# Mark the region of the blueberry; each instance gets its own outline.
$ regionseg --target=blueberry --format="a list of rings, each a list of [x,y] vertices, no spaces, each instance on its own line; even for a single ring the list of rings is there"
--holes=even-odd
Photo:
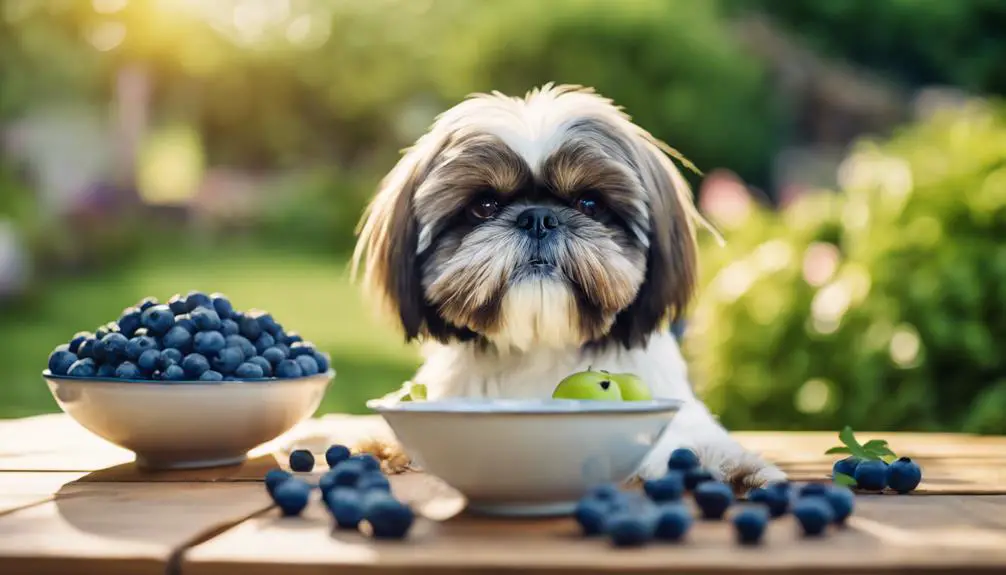
[[[262,328],[261,326],[255,317],[245,316],[238,320],[240,330],[240,334],[250,341],[255,341],[262,333]]]
[[[684,493],[684,477],[682,472],[678,471],[670,471],[659,479],[645,481],[643,486],[645,492],[649,498],[655,502],[678,501]]]
[[[141,317],[142,313],[139,308],[132,307],[124,310],[118,320],[119,331],[126,337],[132,337],[137,328],[141,328]]]
[[[94,337],[86,337],[80,344],[76,353],[78,357],[82,359],[87,358],[94,358],[94,351],[97,341]]]
[[[366,472],[361,463],[357,461],[347,460],[337,465],[332,471],[332,480],[336,486],[355,487],[360,476]]]
[[[234,313],[234,309],[232,304],[227,296],[221,293],[214,293],[210,295],[213,308],[221,319],[226,319],[231,317]]]
[[[307,450],[300,449],[291,452],[289,458],[289,463],[291,470],[299,472],[309,472],[313,469],[315,462],[313,454]]]
[[[271,495],[279,484],[293,477],[292,474],[279,468],[273,468],[267,472],[264,478],[264,482],[267,490]]]
[[[213,370],[207,370],[200,375],[199,380],[202,381],[207,381],[216,382],[223,381],[224,377],[221,373]]]
[[[634,547],[643,545],[651,540],[655,533],[655,523],[644,515],[625,511],[613,513],[605,523],[606,531],[614,545],[620,547]]]
[[[271,347],[271,348],[264,350],[261,355],[265,359],[275,366],[287,358],[286,354],[278,347]]]
[[[364,507],[360,493],[350,488],[338,487],[324,492],[324,501],[339,528],[348,529],[356,529],[364,517]]]
[[[162,370],[161,375],[161,379],[167,381],[181,381],[186,379],[186,374],[184,369],[178,364],[173,364]]]
[[[117,333],[119,330],[117,322],[110,322],[95,330],[95,338],[99,340],[103,339],[107,335],[111,333]]]
[[[209,361],[202,355],[195,352],[184,357],[181,366],[184,370],[186,377],[193,380],[198,379],[202,374],[210,369]]]
[[[160,303],[156,297],[146,297],[137,303],[136,307],[139,308],[141,312]]]
[[[331,469],[330,469],[324,473],[319,480],[318,486],[324,496],[327,492],[336,487],[335,476],[335,472]]]
[[[694,498],[696,503],[700,508],[705,519],[721,519],[726,511],[734,500],[733,492],[729,486],[723,483],[716,481],[706,481],[697,486],[694,493]]]
[[[312,356],[308,355],[302,355],[295,358],[295,360],[300,367],[304,376],[311,376],[319,373],[319,369],[318,365]]]
[[[892,489],[900,494],[906,494],[915,489],[921,481],[921,467],[908,457],[902,457],[890,464],[887,470],[886,477],[886,484]]]
[[[691,527],[692,523],[692,516],[688,508],[684,505],[680,503],[664,505],[659,508],[655,529],[655,536],[659,539],[667,541],[678,541],[682,539]]]
[[[72,364],[67,371],[67,375],[74,377],[88,378],[95,377],[97,370],[97,366],[94,360],[90,358],[86,358],[82,359],[79,359]]]
[[[156,340],[148,336],[138,336],[128,340],[125,350],[125,354],[128,359],[134,361],[138,360],[143,353],[149,350],[157,350],[159,346]]]
[[[369,453],[361,453],[350,456],[350,460],[359,462],[363,470],[368,471],[380,471],[380,462],[376,457]]]
[[[93,334],[89,332],[82,331],[75,334],[71,339],[68,346],[68,350],[72,353],[77,354],[81,345],[85,340],[89,339],[93,339]]]
[[[263,374],[262,377],[268,378],[272,376],[272,366],[269,361],[260,356],[256,356],[248,359],[246,363],[256,365],[261,369]]]
[[[286,344],[277,343],[274,347],[280,350],[283,354],[286,359],[291,357],[290,353],[290,349]]]
[[[768,513],[763,507],[751,507],[742,510],[735,515],[732,520],[739,543],[751,545],[760,543],[768,522]]]
[[[591,489],[585,497],[601,501],[610,502],[615,500],[622,496],[622,492],[616,485],[608,483],[610,484],[601,484]]]
[[[96,373],[96,377],[103,378],[115,378],[116,374],[117,366],[113,364],[108,364],[106,363],[99,366]]]
[[[178,316],[176,316],[174,325],[183,329],[189,333],[194,334],[199,331],[195,323],[191,318],[190,314],[185,314]]]
[[[340,463],[349,459],[351,455],[349,448],[343,445],[338,444],[334,444],[327,449],[325,453],[325,459],[330,468],[334,468]]]
[[[143,379],[144,377],[139,367],[135,364],[126,360],[116,368],[115,377],[122,379],[129,379],[134,380],[139,379]]]
[[[160,351],[160,355],[158,369],[163,371],[172,365],[181,365],[184,355],[178,349],[168,348]]]
[[[668,460],[668,469],[681,471],[685,472],[692,469],[700,467],[700,463],[697,455],[692,450],[685,448],[676,448],[671,454]]]
[[[316,351],[313,357],[317,365],[318,365],[319,373],[327,373],[331,366],[330,358],[328,354],[322,352]]]
[[[176,294],[168,300],[167,304],[169,308],[175,316],[183,315],[188,311],[186,307],[185,297],[179,294]]]
[[[282,327],[275,320],[272,315],[264,312],[257,312],[252,314],[258,323],[262,332],[267,333],[274,336],[282,331]]]
[[[310,499],[311,491],[311,486],[305,482],[297,478],[290,478],[276,486],[272,493],[273,500],[280,508],[283,515],[288,516],[292,516],[299,515],[307,505]]]
[[[295,378],[302,377],[303,373],[300,366],[296,361],[287,359],[280,362],[275,369],[275,376],[279,378]]]
[[[302,356],[313,356],[316,350],[311,342],[296,342],[290,346],[290,357],[294,358]]]
[[[137,367],[146,374],[150,374],[161,368],[161,351],[154,349],[149,349],[145,351],[137,358],[136,363]]]
[[[186,311],[191,313],[198,308],[202,307],[213,308],[213,303],[209,296],[201,292],[194,290],[188,293],[185,299],[185,307]]]
[[[248,358],[254,357],[257,353],[254,345],[246,338],[240,335],[226,336],[226,347],[240,349],[242,356],[242,361]]]
[[[78,359],[78,356],[67,349],[57,349],[50,354],[48,361],[48,368],[51,373],[55,375],[67,375],[70,368]]]
[[[220,330],[222,326],[221,318],[214,309],[210,308],[200,307],[190,313],[190,317],[199,331],[211,331]]]
[[[95,351],[96,358],[101,359],[109,363],[120,363],[126,356],[126,348],[128,344],[128,339],[120,333],[109,333],[96,344]]]
[[[226,347],[226,341],[224,336],[218,331],[202,331],[195,334],[193,338],[193,347],[194,351],[208,357],[218,352]]]
[[[235,377],[242,379],[261,379],[265,377],[263,369],[259,365],[252,363],[246,362],[239,365],[234,372]]]
[[[240,331],[238,324],[234,320],[230,319],[225,319],[221,321],[221,331],[225,337],[233,335],[239,335]]]
[[[858,488],[867,491],[882,491],[887,483],[887,470],[888,466],[884,461],[878,460],[868,460],[862,462],[857,466],[854,477]]]
[[[805,535],[810,536],[817,536],[822,534],[829,523],[833,522],[833,513],[831,507],[823,497],[807,497],[799,500],[793,506],[792,513],[800,525]]]
[[[214,369],[219,372],[225,375],[230,375],[234,374],[236,369],[244,362],[244,356],[240,349],[233,347],[226,347],[213,356],[212,363]]]
[[[158,305],[149,308],[142,313],[142,323],[152,334],[159,335],[165,334],[175,324],[175,317],[169,307],[164,305]]]
[[[770,488],[756,488],[751,490],[748,495],[748,499],[751,503],[755,503],[767,506],[770,517],[775,518],[782,516],[787,512],[789,505],[789,493],[783,490]]]
[[[254,345],[256,350],[256,353],[260,354],[271,347],[276,343],[272,335],[268,333],[264,333],[255,341]]]
[[[379,497],[368,503],[365,509],[365,518],[370,523],[372,531],[374,537],[380,539],[400,539],[405,537],[414,522],[414,514],[410,507],[390,497]]]
[[[574,512],[574,516],[582,531],[585,536],[590,536],[603,534],[605,530],[605,524],[609,510],[609,505],[602,500],[585,497],[578,502]]]
[[[830,486],[824,497],[832,509],[833,517],[833,521],[837,524],[843,524],[847,518],[851,515],[854,508],[854,493],[849,489],[844,486]]]
[[[862,460],[854,456],[852,456],[836,461],[833,466],[833,475],[840,473],[850,477],[854,477],[856,469],[861,461]]]
[[[684,480],[686,491],[693,492],[702,483],[715,480],[710,472],[702,468],[696,467],[685,471]]]
[[[822,483],[807,483],[800,488],[798,492],[799,497],[819,496],[823,496],[827,493],[828,486]]]
[[[367,471],[360,475],[357,481],[356,488],[361,492],[375,489],[391,493],[390,481],[384,474],[378,471]]]
[[[295,343],[303,341],[303,338],[296,332],[289,332],[282,338],[281,342],[287,346],[291,346]]]

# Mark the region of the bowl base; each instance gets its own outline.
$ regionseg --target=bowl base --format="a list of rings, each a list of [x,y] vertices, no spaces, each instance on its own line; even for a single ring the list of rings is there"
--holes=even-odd
[[[177,470],[222,467],[239,465],[243,463],[247,460],[247,454],[219,458],[188,460],[162,460],[146,458],[137,454],[135,463],[139,468],[152,471],[163,470]]]
[[[488,503],[470,502],[467,506],[468,511],[476,514],[506,517],[549,517],[571,515],[575,510],[578,501],[563,501],[559,502],[539,503]]]

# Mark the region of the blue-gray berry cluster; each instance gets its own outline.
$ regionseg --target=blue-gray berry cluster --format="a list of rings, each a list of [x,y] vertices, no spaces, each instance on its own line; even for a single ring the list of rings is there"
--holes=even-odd
[[[841,474],[845,476],[852,477],[855,481],[857,490],[879,492],[888,489],[899,494],[907,494],[916,489],[921,482],[922,474],[920,466],[908,457],[900,457],[889,464],[882,459],[861,459],[857,457],[851,456],[835,462],[833,466],[833,475]]]
[[[256,310],[244,312],[236,310],[224,294],[193,291],[184,296],[177,294],[161,305],[156,298],[149,297],[123,311],[119,318],[100,327],[94,332],[78,332],[68,343],[56,347],[49,356],[48,371],[57,376],[176,382],[205,382],[286,379],[315,375],[330,370],[330,358],[294,332],[288,332],[268,313]]]

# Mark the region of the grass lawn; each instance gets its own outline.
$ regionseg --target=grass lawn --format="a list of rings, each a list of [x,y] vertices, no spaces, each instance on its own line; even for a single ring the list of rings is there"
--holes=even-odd
[[[91,330],[117,317],[122,309],[151,294],[164,301],[174,293],[195,290],[227,292],[238,309],[261,308],[269,311],[289,330],[295,330],[330,354],[337,376],[319,411],[366,412],[364,401],[396,388],[413,373],[419,362],[416,350],[403,344],[393,325],[378,319],[362,298],[358,287],[349,283],[346,261],[319,256],[263,251],[220,251],[215,249],[194,253],[187,252],[166,260],[158,253],[116,273],[66,279],[45,287],[32,304],[0,314],[0,418],[20,417],[59,410],[40,376],[52,347],[67,341],[76,331]]]

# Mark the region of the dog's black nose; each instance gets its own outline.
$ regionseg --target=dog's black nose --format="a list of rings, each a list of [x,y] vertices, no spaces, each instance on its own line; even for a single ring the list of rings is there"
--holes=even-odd
[[[548,208],[537,207],[528,209],[519,214],[516,221],[517,227],[523,230],[533,238],[542,239],[551,234],[559,225],[559,221],[557,216],[554,211]]]

